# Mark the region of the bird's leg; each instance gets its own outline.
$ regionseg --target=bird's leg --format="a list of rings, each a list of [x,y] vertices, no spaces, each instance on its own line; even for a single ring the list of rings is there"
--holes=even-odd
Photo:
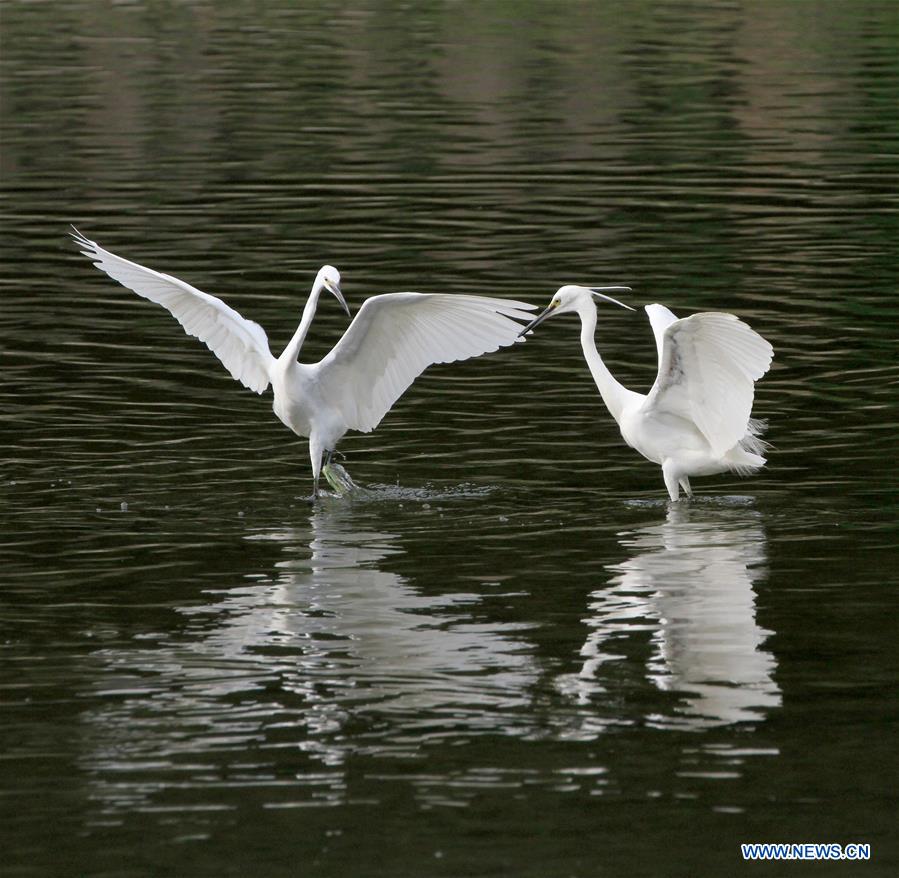
[[[319,482],[322,469],[322,448],[320,442],[310,437],[309,446],[310,458],[313,475],[313,492],[311,498],[308,499],[313,503],[318,499],[319,493]]]
[[[687,476],[681,476],[678,480],[680,486],[684,491],[688,499],[692,499],[693,495],[689,480]]]
[[[345,460],[346,456],[340,452],[335,449],[325,451],[326,456],[323,469],[329,467],[332,461],[335,456],[339,457],[341,460]]]
[[[669,458],[664,461],[662,465],[663,476],[671,501],[678,501],[679,497],[679,479],[675,463]]]

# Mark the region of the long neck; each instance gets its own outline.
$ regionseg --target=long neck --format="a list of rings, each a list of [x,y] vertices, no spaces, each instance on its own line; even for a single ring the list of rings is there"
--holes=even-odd
[[[619,422],[626,402],[636,394],[626,388],[616,380],[604,363],[596,347],[594,335],[597,321],[596,305],[590,300],[577,309],[581,320],[581,343],[584,356],[604,403],[617,422]]]
[[[281,355],[280,359],[289,362],[296,362],[298,356],[315,314],[322,285],[317,280],[312,289],[304,309],[300,323],[296,331]]]

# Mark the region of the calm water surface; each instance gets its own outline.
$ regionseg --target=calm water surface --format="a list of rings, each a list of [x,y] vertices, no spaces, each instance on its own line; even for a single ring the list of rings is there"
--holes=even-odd
[[[740,841],[870,842],[871,862],[827,864],[828,874],[896,875],[897,550],[897,328],[899,15],[889,2],[634,3],[6,3],[2,20],[2,274],[0,418],[0,846],[9,876],[278,875],[488,876],[717,875],[743,869]],[[96,273],[65,239],[70,221],[112,250],[191,281],[264,325],[277,351],[292,334],[315,270],[326,260],[339,266],[350,305],[389,290],[492,294],[544,304],[562,282],[631,284],[633,305],[660,300],[679,313],[715,308],[737,312],[775,344],[776,364],[757,389],[755,414],[770,420],[771,463],[759,477],[698,479],[695,503],[668,505],[659,471],[624,446],[581,361],[575,317],[551,323],[526,346],[426,373],[373,434],[345,438],[346,465],[364,492],[310,509],[307,449],[167,315]],[[603,307],[597,341],[621,381],[643,390],[654,380],[654,346],[645,316]],[[338,306],[323,303],[304,359],[317,359],[346,327]],[[787,864],[755,867],[762,874],[786,874]]]

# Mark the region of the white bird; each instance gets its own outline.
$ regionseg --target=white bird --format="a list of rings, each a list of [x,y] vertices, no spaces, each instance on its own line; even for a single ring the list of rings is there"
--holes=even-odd
[[[308,438],[313,477],[313,500],[318,496],[323,454],[327,466],[339,440],[349,428],[366,433],[374,429],[408,387],[429,365],[473,358],[519,341],[521,324],[510,318],[528,320],[535,305],[486,297],[405,292],[374,296],[366,300],[340,340],[318,364],[300,364],[297,359],[314,317],[321,290],[329,290],[350,315],[342,294],[338,269],[326,264],[319,270],[296,332],[278,359],[271,354],[265,330],[218,299],[178,279],[114,255],[74,230],[74,241],[99,269],[137,294],[165,307],[181,324],[187,333],[203,340],[235,379],[260,395],[272,384],[274,413],[295,434]]]
[[[766,443],[759,438],[765,423],[750,418],[755,382],[767,372],[773,356],[773,346],[733,314],[706,312],[679,319],[667,308],[657,303],[645,306],[655,337],[659,360],[657,379],[647,396],[627,389],[614,378],[597,351],[594,335],[598,315],[593,296],[635,310],[603,294],[601,290],[628,290],[627,286],[588,288],[569,284],[560,288],[546,309],[521,332],[528,333],[550,316],[575,311],[580,316],[582,351],[607,409],[617,422],[625,442],[649,460],[660,465],[671,501],[678,501],[680,487],[692,497],[689,478],[731,471],[743,476],[763,466]]]

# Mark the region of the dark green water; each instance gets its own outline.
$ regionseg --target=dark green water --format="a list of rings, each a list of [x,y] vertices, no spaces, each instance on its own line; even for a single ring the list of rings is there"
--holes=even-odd
[[[568,876],[774,874],[897,874],[898,453],[899,6],[892,2],[631,3],[6,3],[1,13],[3,235],[0,323],[0,847],[7,876],[79,875]],[[526,346],[423,375],[374,434],[345,438],[346,466],[369,493],[309,509],[307,449],[166,314],[99,275],[65,240],[70,221],[109,248],[217,294],[266,328],[277,352],[292,334],[316,268],[335,263],[354,309],[370,294],[398,290],[488,294],[545,303],[561,283],[630,283],[632,305],[661,300],[681,315],[709,308],[739,313],[775,345],[775,366],[757,388],[755,415],[770,419],[770,466],[754,479],[697,479],[695,503],[669,507],[659,471],[623,445],[581,359],[575,317],[551,322]],[[654,379],[655,348],[645,315],[602,309],[597,341],[620,380],[644,391]],[[869,863],[743,864],[740,841],[870,843]],[[316,360],[342,333],[346,320],[331,299],[321,308],[305,358]]]

